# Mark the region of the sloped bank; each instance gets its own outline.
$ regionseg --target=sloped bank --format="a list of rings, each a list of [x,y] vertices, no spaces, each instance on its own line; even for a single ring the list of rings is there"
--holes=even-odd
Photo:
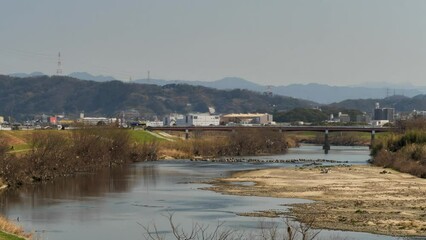
[[[30,239],[31,235],[32,234],[25,233],[25,232],[22,227],[21,227],[17,225],[13,222],[5,218],[0,216],[0,239],[5,240],[21,240]]]

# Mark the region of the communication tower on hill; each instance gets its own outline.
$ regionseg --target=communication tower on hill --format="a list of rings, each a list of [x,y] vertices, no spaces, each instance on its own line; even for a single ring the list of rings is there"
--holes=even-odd
[[[61,54],[59,51],[58,56],[57,68],[56,75],[60,75],[59,76],[63,74],[62,67],[61,58]]]
[[[272,87],[274,86],[268,85],[266,89],[266,91],[264,91],[264,95],[271,96],[273,96]]]

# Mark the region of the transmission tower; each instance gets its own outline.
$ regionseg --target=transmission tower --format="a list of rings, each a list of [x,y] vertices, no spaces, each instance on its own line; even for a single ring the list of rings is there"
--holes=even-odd
[[[59,51],[58,56],[57,68],[56,75],[61,75],[63,74],[62,67],[61,58],[61,54]]]
[[[272,88],[273,86],[272,85],[268,85],[265,92],[264,91],[264,95],[271,96],[273,96]]]

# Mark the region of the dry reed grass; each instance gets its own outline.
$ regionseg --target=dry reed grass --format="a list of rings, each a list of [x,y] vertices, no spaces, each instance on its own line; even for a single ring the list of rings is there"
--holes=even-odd
[[[0,231],[1,231],[18,236],[23,238],[28,239],[31,237],[31,234],[25,232],[23,228],[22,227],[17,225],[11,221],[6,218],[2,216],[0,216]]]
[[[192,157],[189,153],[179,150],[175,149],[171,149],[163,148],[164,149],[160,149],[158,154],[160,159],[165,159],[167,160],[168,158],[175,159],[187,159]]]

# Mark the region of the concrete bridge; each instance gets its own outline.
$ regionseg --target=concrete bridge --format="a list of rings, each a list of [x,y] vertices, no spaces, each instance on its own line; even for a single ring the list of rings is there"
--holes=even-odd
[[[164,126],[162,127],[147,127],[147,130],[152,131],[174,131],[185,132],[185,138],[188,139],[189,137],[189,133],[195,131],[235,131],[249,129],[273,130],[281,132],[304,132],[308,131],[315,132],[324,132],[324,143],[323,148],[326,155],[330,149],[329,139],[328,138],[330,132],[366,132],[371,133],[371,138],[370,149],[373,144],[375,139],[375,134],[381,132],[390,132],[395,130],[395,128],[383,127],[356,126],[169,126]]]

